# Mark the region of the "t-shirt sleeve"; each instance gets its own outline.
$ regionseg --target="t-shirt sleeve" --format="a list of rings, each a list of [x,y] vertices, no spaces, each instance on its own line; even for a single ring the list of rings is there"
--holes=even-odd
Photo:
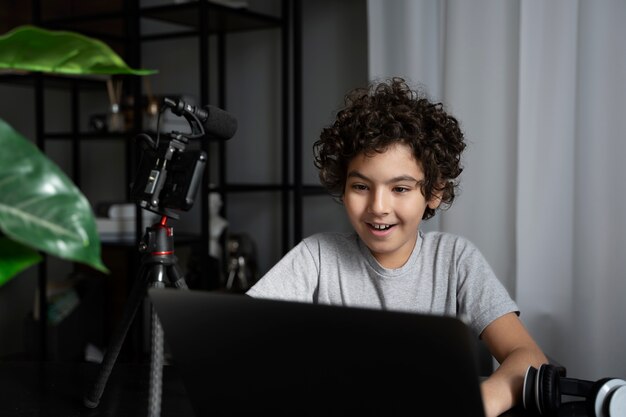
[[[512,299],[506,289],[498,279],[489,264],[477,248],[467,241],[462,251],[457,264],[459,278],[458,276],[457,303],[458,315],[467,323],[476,335],[480,336],[482,332],[491,322],[508,313],[514,312],[519,315],[519,310],[517,305]]]
[[[274,299],[290,301],[313,302],[315,293],[317,289],[319,270],[319,266],[305,241],[302,241],[292,249],[276,264],[251,288],[245,294],[253,297]]]

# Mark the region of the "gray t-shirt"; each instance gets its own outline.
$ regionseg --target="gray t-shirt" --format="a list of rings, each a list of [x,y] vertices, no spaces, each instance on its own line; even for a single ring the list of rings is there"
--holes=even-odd
[[[382,267],[355,233],[319,233],[306,238],[287,254],[246,293],[252,297],[267,298],[314,303],[426,313],[459,317],[479,336],[486,326],[499,317],[510,312],[518,312],[518,308],[477,248],[465,238],[447,233],[434,232],[424,233],[420,231],[415,247],[408,261],[401,268],[389,269]]]

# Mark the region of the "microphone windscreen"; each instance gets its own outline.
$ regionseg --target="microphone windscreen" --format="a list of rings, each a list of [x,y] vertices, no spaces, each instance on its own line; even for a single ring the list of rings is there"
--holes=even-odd
[[[203,107],[207,111],[208,116],[204,122],[205,131],[209,137],[221,140],[228,140],[235,135],[238,125],[236,118],[226,111],[214,106],[208,105]]]

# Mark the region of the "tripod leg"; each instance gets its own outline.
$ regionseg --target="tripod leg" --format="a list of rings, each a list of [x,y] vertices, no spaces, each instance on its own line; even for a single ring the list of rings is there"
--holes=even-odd
[[[164,339],[163,330],[156,312],[153,306],[151,306],[152,333],[151,348],[150,375],[149,397],[148,410],[148,417],[159,417],[161,408],[162,381],[164,357]],[[174,263],[170,264],[163,271],[163,266],[159,267],[155,282],[151,285],[155,288],[161,288],[165,287],[163,273],[166,272],[169,280],[177,289],[188,289],[186,282],[178,267],[174,257]]]
[[[161,408],[162,379],[164,358],[164,337],[163,330],[156,312],[153,306],[151,306],[152,331],[151,350],[150,375],[148,417],[159,417]],[[166,272],[169,280],[177,289],[188,289],[186,282],[174,259],[174,262],[166,267]],[[161,268],[159,276],[156,281],[151,285],[155,288],[161,288],[165,287],[163,276],[162,275],[163,271]]]
[[[180,270],[176,263],[172,263],[174,264],[168,266],[168,276],[170,280],[175,287],[179,289],[189,289],[183,275]]]
[[[143,299],[146,289],[147,283],[145,271],[145,267],[142,266],[132,290],[121,321],[117,328],[111,343],[106,352],[102,363],[100,367],[100,371],[91,391],[85,396],[83,401],[85,406],[89,408],[96,408],[98,405],[109,377],[120,351],[127,333],[134,318],[137,310]]]
[[[151,305],[151,315],[152,331],[151,350],[150,373],[149,398],[148,409],[148,417],[159,417],[161,408],[162,379],[164,356],[164,340],[163,331],[155,309]],[[153,285],[154,288],[161,288],[165,287],[164,282],[155,282]]]

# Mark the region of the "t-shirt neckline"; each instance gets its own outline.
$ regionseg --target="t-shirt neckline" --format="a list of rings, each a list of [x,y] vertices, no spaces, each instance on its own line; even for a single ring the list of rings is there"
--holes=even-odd
[[[416,242],[409,258],[405,264],[398,268],[388,268],[381,266],[369,249],[355,232],[360,253],[361,252],[367,261],[368,265],[379,275],[385,277],[394,277],[402,275],[407,271],[413,268],[413,266],[417,261],[417,259],[421,250],[423,239],[423,234],[421,230],[418,230]]]

